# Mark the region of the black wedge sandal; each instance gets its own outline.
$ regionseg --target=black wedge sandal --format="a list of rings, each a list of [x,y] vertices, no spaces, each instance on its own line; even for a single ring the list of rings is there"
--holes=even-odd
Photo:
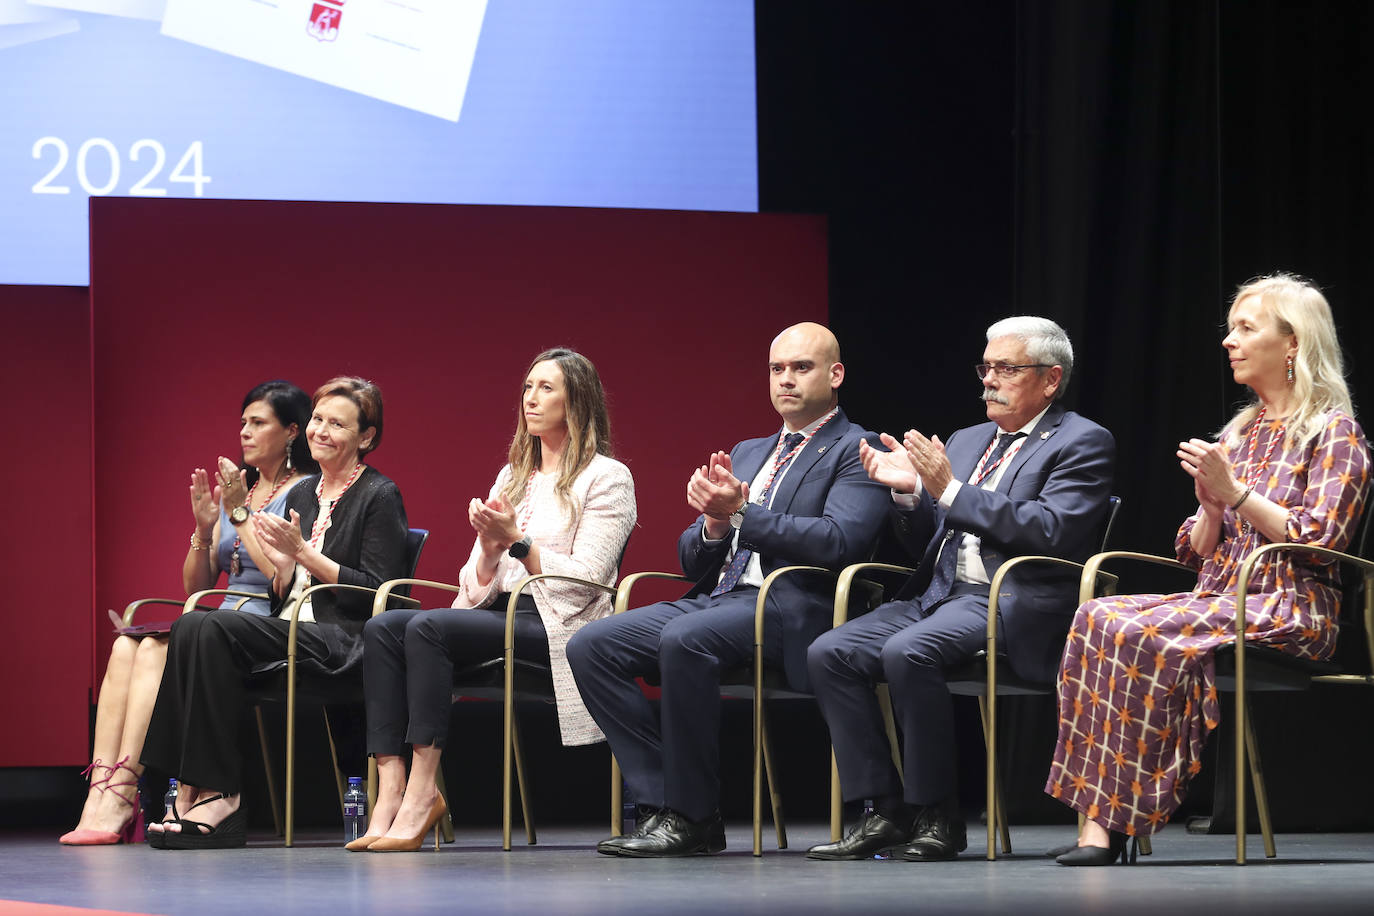
[[[241,805],[216,826],[182,817],[176,819],[181,829],[176,832],[167,831],[163,833],[163,841],[166,849],[208,849],[239,848],[246,845],[246,813]],[[232,793],[228,795],[221,793],[199,801],[188,809],[188,814],[203,805],[232,797]]]

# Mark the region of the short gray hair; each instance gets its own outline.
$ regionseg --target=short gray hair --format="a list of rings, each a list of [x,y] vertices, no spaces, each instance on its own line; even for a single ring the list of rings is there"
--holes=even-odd
[[[986,335],[989,342],[1002,337],[1015,337],[1025,344],[1027,356],[1032,362],[1052,366],[1057,365],[1062,368],[1062,377],[1055,394],[1056,400],[1062,397],[1067,387],[1073,369],[1073,352],[1072,345],[1065,331],[1053,320],[1036,316],[1014,316],[997,321],[987,329]]]

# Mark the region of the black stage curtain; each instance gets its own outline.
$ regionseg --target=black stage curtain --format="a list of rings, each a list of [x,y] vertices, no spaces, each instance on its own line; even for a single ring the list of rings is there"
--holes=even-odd
[[[1124,499],[1113,546],[1168,553],[1178,523],[1196,506],[1174,456],[1180,438],[1213,435],[1245,397],[1230,380],[1221,342],[1228,298],[1239,284],[1258,274],[1284,269],[1312,277],[1326,289],[1336,315],[1357,407],[1374,404],[1374,374],[1360,359],[1374,319],[1360,272],[1374,247],[1374,129],[1367,114],[1374,95],[1374,67],[1367,48],[1374,12],[1367,2],[987,0],[956,4],[757,0],[761,210],[826,212],[831,222],[831,322],[841,341],[848,373],[842,399],[852,417],[872,429],[946,433],[981,419],[974,374],[987,324],[1008,314],[1039,313],[1058,319],[1074,339],[1078,363],[1066,403],[1114,430],[1119,447],[1116,490]],[[1285,742],[1287,703],[1260,703],[1255,710],[1271,773],[1313,772],[1334,762],[1307,742]],[[1052,711],[1030,703],[1016,719],[1037,764],[1018,756],[1018,807],[1035,815],[1046,762],[1039,730],[1053,728]],[[1306,699],[1304,718],[1323,735],[1368,717],[1372,701],[1361,691],[1327,691]],[[971,728],[966,781],[975,784],[982,750]],[[1307,809],[1301,826],[1350,824]],[[1208,809],[1210,786],[1199,780],[1193,806]]]

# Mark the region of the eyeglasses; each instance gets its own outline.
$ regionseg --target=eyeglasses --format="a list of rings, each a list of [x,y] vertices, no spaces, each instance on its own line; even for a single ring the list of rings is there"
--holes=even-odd
[[[980,380],[985,379],[990,372],[995,372],[998,378],[1005,380],[1013,379],[1021,370],[1036,368],[1051,368],[1050,364],[1028,364],[1020,365],[998,364],[984,364],[975,365],[975,372]]]

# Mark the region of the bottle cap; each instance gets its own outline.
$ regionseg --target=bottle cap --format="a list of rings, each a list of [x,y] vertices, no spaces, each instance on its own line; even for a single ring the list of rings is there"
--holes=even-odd
[[[350,785],[357,785],[361,784],[361,777],[349,777],[348,779]]]

